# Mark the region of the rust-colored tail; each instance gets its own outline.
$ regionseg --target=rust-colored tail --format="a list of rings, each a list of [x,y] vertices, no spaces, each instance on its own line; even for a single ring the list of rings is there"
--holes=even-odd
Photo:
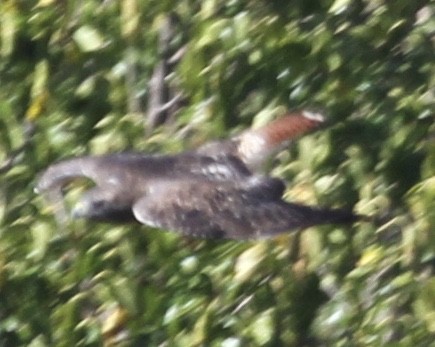
[[[243,161],[250,167],[259,165],[271,154],[279,149],[288,142],[318,127],[324,122],[324,117],[320,114],[307,111],[299,111],[301,112],[292,113],[273,121],[261,128],[249,130],[243,133],[238,137],[239,141],[238,152]]]

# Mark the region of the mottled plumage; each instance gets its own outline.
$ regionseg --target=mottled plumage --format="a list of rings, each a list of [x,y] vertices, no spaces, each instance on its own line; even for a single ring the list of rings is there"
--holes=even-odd
[[[359,218],[350,212],[336,209],[325,209],[286,202],[282,198],[285,188],[282,180],[258,174],[253,171],[260,166],[268,156],[292,139],[317,127],[324,120],[320,115],[304,112],[292,114],[272,122],[260,129],[246,131],[232,139],[208,143],[196,150],[175,155],[149,155],[125,153],[75,158],[52,165],[40,177],[36,189],[55,200],[61,197],[62,188],[72,180],[84,177],[93,181],[96,186],[84,193],[72,212],[73,216],[99,221],[119,223],[135,221],[151,226],[181,232],[195,237],[245,239],[258,239],[293,230],[326,223],[352,223]]]

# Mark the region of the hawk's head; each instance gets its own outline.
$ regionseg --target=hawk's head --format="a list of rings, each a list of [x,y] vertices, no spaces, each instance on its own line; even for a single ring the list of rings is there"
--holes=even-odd
[[[132,201],[128,201],[119,195],[110,190],[103,190],[98,188],[94,188],[84,193],[80,200],[77,202],[72,211],[72,216],[75,218],[84,218],[102,222],[119,223],[132,222],[136,221],[133,215],[132,208]]]

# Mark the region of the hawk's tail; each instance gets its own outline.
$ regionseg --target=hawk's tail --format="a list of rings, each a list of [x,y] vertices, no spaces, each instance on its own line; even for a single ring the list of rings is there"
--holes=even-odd
[[[318,127],[324,121],[324,117],[320,114],[307,111],[302,111],[289,114],[270,123],[261,128],[249,130],[241,134],[238,138],[239,139],[238,152],[243,161],[249,166],[256,166],[262,163],[265,159],[290,141]]]

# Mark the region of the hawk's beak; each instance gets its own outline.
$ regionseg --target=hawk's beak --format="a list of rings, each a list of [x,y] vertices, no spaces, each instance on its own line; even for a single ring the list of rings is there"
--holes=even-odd
[[[88,214],[88,210],[86,204],[85,204],[82,202],[78,202],[73,208],[71,212],[71,214],[72,218],[77,219],[86,217]]]

